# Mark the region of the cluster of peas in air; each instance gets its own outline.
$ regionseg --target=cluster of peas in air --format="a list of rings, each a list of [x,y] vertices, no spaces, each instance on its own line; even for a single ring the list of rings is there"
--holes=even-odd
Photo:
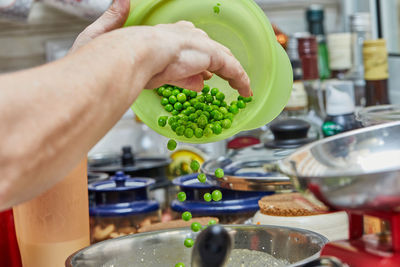
[[[220,201],[222,198],[222,192],[217,189],[209,193],[205,193],[203,197],[205,201],[209,202],[213,200],[214,201]],[[204,228],[199,222],[194,222],[190,225],[193,232],[198,232]],[[198,172],[200,168],[199,161],[193,160],[190,165],[193,172]],[[176,140],[170,139],[167,144],[167,148],[172,151],[177,147]],[[192,214],[188,211],[182,212],[182,219],[185,221],[190,221],[192,218]],[[186,238],[184,241],[184,245],[189,248],[193,247],[195,241],[191,238]],[[217,168],[214,173],[217,178],[224,178],[224,172],[221,168]],[[205,183],[207,179],[205,173],[199,173],[197,177],[198,181],[202,183]],[[182,191],[177,194],[177,199],[182,202],[186,201],[186,193]],[[175,267],[185,267],[185,263],[180,262],[175,265]],[[208,222],[208,225],[213,225],[218,223],[213,219]]]

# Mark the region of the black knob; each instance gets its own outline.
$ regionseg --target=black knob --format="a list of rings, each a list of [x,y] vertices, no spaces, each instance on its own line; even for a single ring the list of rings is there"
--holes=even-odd
[[[231,238],[229,234],[225,228],[219,225],[213,225],[209,226],[204,230],[197,236],[195,245],[192,252],[192,258],[191,267],[220,267],[224,266],[229,256],[232,246],[232,242]]]
[[[306,138],[310,125],[309,123],[303,120],[297,119],[286,119],[288,120],[283,120],[275,122],[270,125],[270,128],[276,140],[284,140],[293,139]]]
[[[271,123],[270,128],[274,136],[274,140],[265,144],[267,147],[274,148],[293,148],[298,147],[315,140],[313,139],[307,138],[308,134],[308,130],[310,129],[311,125],[306,121],[299,119],[287,119],[285,120],[281,120]]]
[[[133,155],[131,146],[124,146],[122,149],[122,154],[121,158],[122,166],[130,166],[134,165],[135,161],[134,159],[134,155]]]

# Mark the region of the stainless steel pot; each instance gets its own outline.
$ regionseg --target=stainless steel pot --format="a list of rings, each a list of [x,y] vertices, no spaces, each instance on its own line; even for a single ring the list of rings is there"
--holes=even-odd
[[[120,238],[104,241],[83,249],[70,256],[65,263],[67,267],[111,266],[118,267],[149,266],[156,267],[173,266],[178,262],[183,262],[189,267],[192,249],[186,248],[183,244],[185,238],[196,236],[189,228],[182,228],[132,235]],[[258,251],[262,253],[267,253],[278,259],[287,260],[290,264],[287,266],[301,266],[318,258],[320,252],[327,239],[321,235],[310,231],[294,228],[267,226],[241,225],[226,225],[225,227],[233,239],[233,249],[245,249]],[[246,263],[246,258],[242,260]]]

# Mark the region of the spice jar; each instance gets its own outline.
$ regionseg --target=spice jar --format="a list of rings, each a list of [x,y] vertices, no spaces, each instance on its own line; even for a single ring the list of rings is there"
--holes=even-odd
[[[122,172],[118,172],[108,180],[89,184],[89,191],[93,196],[89,204],[91,239],[92,243],[129,234],[133,234],[137,232],[140,227],[146,226],[156,222],[160,222],[161,216],[160,207],[158,202],[149,199],[149,187],[155,183],[154,179],[147,178],[132,178]]]

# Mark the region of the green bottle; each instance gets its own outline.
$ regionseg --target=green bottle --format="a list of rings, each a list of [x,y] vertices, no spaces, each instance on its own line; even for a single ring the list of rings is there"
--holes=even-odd
[[[318,5],[312,5],[306,10],[306,15],[308,26],[308,30],[312,35],[316,36],[318,44],[318,61],[319,75],[321,80],[327,79],[331,77],[331,72],[329,68],[329,58],[325,35],[323,21],[324,23],[324,11],[322,6]]]

